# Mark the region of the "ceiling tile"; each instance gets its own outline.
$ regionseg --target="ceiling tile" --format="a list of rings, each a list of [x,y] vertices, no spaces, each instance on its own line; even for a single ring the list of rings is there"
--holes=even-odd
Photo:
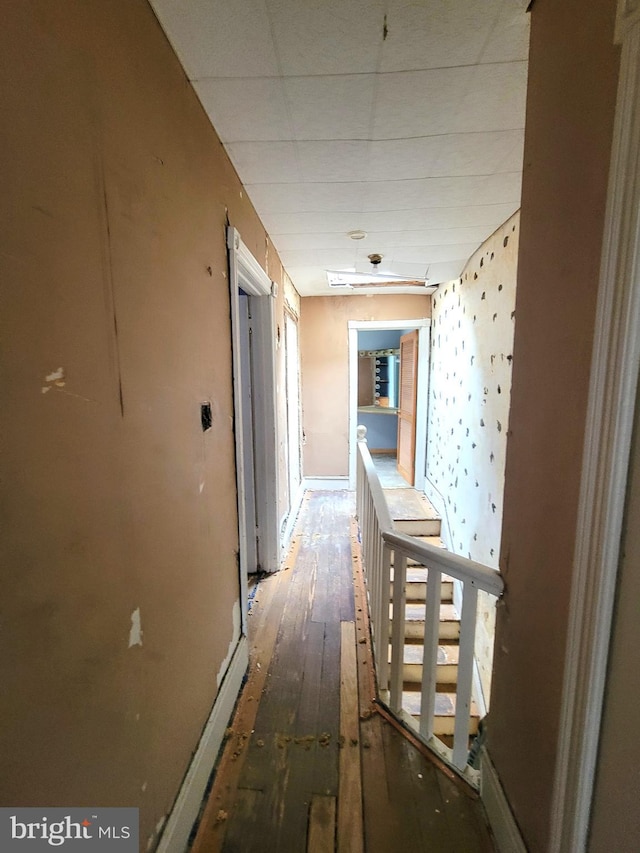
[[[524,61],[528,59],[530,21],[530,14],[523,14],[523,7],[529,3],[521,4],[521,8],[511,0],[502,0],[502,6],[479,57],[479,62],[507,62],[517,60]]]
[[[348,211],[360,208],[366,185],[361,183],[351,184],[347,183],[335,184],[306,184],[269,184],[247,185],[247,192],[259,212],[285,213],[308,212]]]
[[[482,53],[483,46],[492,29],[493,23],[502,5],[502,0],[484,0],[484,2],[444,3],[440,0],[424,0],[418,3],[405,0],[390,0],[387,13],[388,35],[384,43],[380,70],[385,71],[449,67],[459,65],[468,65],[476,62]]]
[[[523,128],[526,84],[526,63],[508,63],[503,65],[476,66],[385,74],[380,77],[374,109],[374,140],[408,138],[453,133],[510,130]]]
[[[329,249],[287,250],[279,254],[284,265],[294,267],[309,264],[326,269],[345,269],[354,264],[356,259],[356,247],[347,247],[343,249],[336,248]]]
[[[186,9],[184,0],[151,0],[151,4],[191,80],[207,77],[245,77],[274,76],[279,73],[270,31],[264,0],[246,0],[230,3],[226,0],[190,0]]]
[[[299,0],[266,0],[281,71],[286,76],[360,73],[376,71],[379,46],[382,40],[385,4],[380,0],[326,0],[322,2],[306,3]]]
[[[277,78],[259,79],[205,80],[194,83],[194,87],[221,140],[226,143],[241,141],[287,140],[292,138],[292,132],[281,83]]]
[[[275,213],[267,211],[263,212],[263,221],[272,237],[284,234],[307,234],[317,232],[346,232],[352,230],[362,229],[368,232],[385,231],[401,232],[405,230],[412,231],[419,229],[452,229],[470,226],[491,227],[491,232],[513,214],[520,204],[516,201],[511,203],[487,205],[468,205],[445,208],[418,208],[403,210],[374,212],[356,211]]]
[[[227,150],[236,169],[243,177],[245,184],[251,184],[260,183],[266,180],[279,183],[300,182],[303,177],[298,158],[296,142],[288,141],[272,141],[268,142],[237,142],[227,145]]]
[[[479,177],[433,178],[412,181],[402,181],[371,183],[365,185],[364,198],[364,210],[398,210],[425,207],[444,207],[463,206],[472,198],[476,204],[509,203],[517,203],[520,196],[520,172]]]
[[[324,142],[297,142],[298,155],[305,181],[313,183],[324,182],[328,183],[339,182],[357,182],[366,180],[369,175],[369,143],[357,141],[328,141]]]
[[[370,136],[375,86],[375,77],[371,75],[341,75],[337,76],[284,78],[284,89],[291,116],[294,138],[301,140],[346,139],[367,140]]]
[[[310,234],[279,234],[273,240],[279,252],[290,250],[323,249],[334,248],[357,247],[358,251],[366,250],[365,254],[379,252],[381,246],[408,247],[420,247],[421,251],[431,246],[459,245],[465,243],[480,243],[487,237],[487,228],[493,229],[487,225],[464,228],[428,230],[378,231],[368,232],[364,239],[353,242],[346,232],[318,232]]]
[[[490,233],[514,213],[519,208],[519,198],[510,203],[484,204],[469,203],[453,207],[440,207],[436,208],[425,206],[405,211],[397,211],[392,214],[392,220],[396,227],[413,229],[418,228],[459,228],[468,226],[483,225],[492,226]]]
[[[520,169],[522,160],[523,130],[457,134],[408,139],[371,142],[370,175],[375,180],[399,180],[411,178],[484,175],[500,171],[514,171]]]
[[[469,257],[478,247],[482,240],[469,243],[429,246],[411,246],[405,247],[381,245],[376,251],[383,255],[383,267],[385,262],[392,263],[394,269],[400,264],[413,264],[422,265],[423,272],[427,265],[452,261],[464,257]],[[361,259],[367,257],[367,252],[362,249]]]

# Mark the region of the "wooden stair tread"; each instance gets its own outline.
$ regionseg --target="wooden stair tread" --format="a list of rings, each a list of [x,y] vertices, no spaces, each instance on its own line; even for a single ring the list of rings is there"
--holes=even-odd
[[[414,534],[413,538],[434,547],[446,550],[444,542],[439,535],[428,535]],[[409,557],[407,561],[408,567],[416,566],[420,568],[423,564],[411,557]],[[395,554],[392,552],[391,561],[391,565],[393,568]]]
[[[437,692],[435,699],[434,728],[434,735],[453,735],[455,720],[456,693],[445,693]],[[402,706],[404,711],[411,715],[417,722],[420,718],[420,703],[421,698],[419,690],[402,692]],[[474,735],[478,732],[479,712],[476,703],[472,700],[470,709],[469,726],[469,734]]]
[[[426,583],[427,581],[429,569],[418,564],[407,565],[406,576],[407,583]],[[441,583],[453,583],[453,579],[450,575],[443,574],[441,577]],[[394,577],[394,568],[392,564],[390,577],[392,582]]]
[[[439,522],[440,518],[434,507],[423,494],[412,488],[405,489],[384,489],[384,494],[391,517],[395,521],[431,520]]]
[[[437,661],[438,665],[458,665],[459,648],[457,644],[440,644],[438,647],[438,657]],[[403,653],[403,662],[406,664],[417,664],[422,665],[423,661],[424,648],[422,644],[405,643]],[[389,662],[391,659],[391,648],[389,654]]]
[[[456,702],[456,693],[441,693],[436,693],[435,712],[435,716],[455,716]],[[420,691],[403,691],[403,708],[413,716],[419,716],[421,696]],[[472,699],[471,703],[470,716],[479,719],[479,712],[476,704]]]
[[[425,619],[425,605],[422,603],[407,603],[405,609],[405,622],[420,622],[424,623]],[[460,618],[456,608],[453,604],[445,603],[440,605],[440,622],[459,622]],[[393,608],[390,604],[390,617],[392,617]]]

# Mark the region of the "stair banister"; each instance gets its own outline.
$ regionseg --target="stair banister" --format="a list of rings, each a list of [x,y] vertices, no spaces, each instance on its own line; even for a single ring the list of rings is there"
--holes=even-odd
[[[406,551],[413,559],[429,561],[429,568],[433,567],[461,581],[473,583],[476,587],[498,597],[502,594],[504,587],[502,576],[497,570],[417,539],[407,534],[392,530],[383,530],[382,535],[386,543],[393,548],[400,548]]]
[[[471,704],[478,591],[482,590],[497,597],[502,594],[504,585],[499,571],[418,539],[395,529],[377,473],[367,447],[365,426],[358,426],[357,511],[360,528],[364,570],[368,594],[378,686],[379,691],[389,690],[389,704],[392,711],[403,717],[402,705],[407,562],[411,559],[428,569],[420,723],[419,733],[426,742],[433,742],[439,637],[438,630],[442,573],[462,581],[463,599],[460,623],[459,653],[453,747],[449,761],[461,772],[465,771],[468,753],[468,732]],[[394,556],[394,589],[391,627],[390,620],[391,591],[390,571],[392,552]],[[391,628],[391,667],[389,672],[388,649]]]

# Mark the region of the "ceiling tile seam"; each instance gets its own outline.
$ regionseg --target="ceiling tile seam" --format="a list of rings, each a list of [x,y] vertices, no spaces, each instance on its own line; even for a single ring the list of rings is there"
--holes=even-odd
[[[350,185],[366,187],[372,184],[387,184],[416,183],[426,181],[455,180],[460,181],[479,178],[481,179],[494,177],[500,175],[520,175],[520,170],[510,170],[502,172],[495,172],[467,175],[431,175],[424,177],[416,177],[396,179],[341,180],[331,180],[327,179],[317,180],[306,180],[286,182],[282,181],[255,182],[249,182],[244,185],[248,188],[253,187],[288,187],[297,185],[301,186]]]
[[[493,21],[486,32],[483,44],[478,53],[478,63],[482,62],[482,57],[485,53],[488,45],[493,38],[499,21],[503,11],[503,7],[496,7],[493,16]]]
[[[370,71],[339,73],[305,74],[301,75],[292,74],[268,75],[244,75],[222,76],[218,75],[194,77],[189,77],[190,82],[197,83],[212,81],[218,81],[223,82],[228,81],[301,80],[315,80],[337,78],[383,76],[387,77],[443,71],[450,71],[458,69],[513,65],[525,65],[529,62],[527,57],[522,59],[487,62],[474,62],[449,65],[390,71]]]
[[[283,68],[275,34],[273,20],[266,1],[263,5],[264,11],[267,18],[272,48],[279,74],[274,78],[269,76],[247,79],[271,79],[282,80],[286,78],[282,70]],[[289,131],[292,137],[291,141],[296,142],[293,138],[294,128],[293,114],[290,102],[283,91],[283,99]],[[296,145],[295,147],[296,169],[297,174],[303,175],[300,155]],[[222,79],[243,79],[233,77],[231,78],[219,78]]]
[[[274,143],[300,142],[307,143],[324,143],[331,142],[348,143],[353,142],[376,143],[414,141],[447,137],[451,138],[478,135],[524,132],[524,124],[515,127],[503,128],[496,130],[468,130],[429,134],[423,134],[412,136],[388,137],[367,138],[363,137],[343,137],[313,138],[297,140],[292,137],[285,139],[277,138],[263,139],[244,139],[222,140],[224,145],[252,144],[261,143],[267,144]]]
[[[367,209],[363,211],[337,211],[339,215],[347,215],[351,212],[354,216],[377,215],[391,215],[412,212],[415,214],[425,210],[435,211],[445,209],[449,210],[453,208],[449,205],[426,208],[417,208],[412,206],[399,208],[385,208]],[[261,217],[288,215],[304,216],[313,215],[320,215],[324,216],[336,213],[336,211],[331,210],[316,208],[311,209],[286,211],[269,209],[264,205],[259,212]],[[518,193],[518,197],[500,202],[490,203],[503,206],[518,205],[512,209],[514,213],[520,207],[520,193]],[[488,206],[488,204],[481,204],[477,205],[462,205],[457,208],[467,210],[475,207],[480,208]]]
[[[414,234],[427,232],[444,233],[448,234],[457,231],[466,231],[470,229],[485,228],[485,222],[481,225],[461,226],[453,226],[449,228],[432,228],[394,229],[375,230],[367,229],[367,237],[370,237],[381,234]],[[304,236],[321,236],[340,235],[345,236],[346,231],[323,231],[315,230],[312,232],[289,232],[277,231],[271,232],[283,236],[293,236],[297,235]]]

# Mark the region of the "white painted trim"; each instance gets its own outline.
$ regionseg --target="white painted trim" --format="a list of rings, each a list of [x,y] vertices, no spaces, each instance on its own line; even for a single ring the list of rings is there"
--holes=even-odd
[[[431,321],[426,325],[418,328],[418,354],[416,412],[415,459],[414,488],[418,490],[424,490],[426,474],[427,430],[428,422],[428,411],[430,372],[431,338]]]
[[[237,229],[229,225],[227,229],[227,246],[236,266],[236,285],[242,288],[248,295],[261,297],[272,295],[272,282],[248,248],[243,242]]]
[[[619,4],[619,33],[623,43],[600,276],[580,500],[578,514],[560,732],[557,754],[549,853],[581,853],[586,849],[597,759],[619,555],[640,357],[640,265],[638,254],[640,236],[640,17],[627,14],[638,5],[625,0]]]
[[[187,850],[190,833],[198,817],[208,782],[214,767],[249,663],[247,638],[243,636],[239,641],[211,712],[163,832],[156,853],[183,853]]]
[[[302,480],[298,487],[296,493],[293,497],[290,510],[285,523],[281,543],[281,556],[287,552],[293,533],[304,495],[305,489],[304,480]]]
[[[425,481],[423,490],[425,495],[439,514],[441,522],[441,537],[447,550],[453,550],[452,545],[452,539],[446,501],[444,497],[441,493],[428,477],[425,477]]]
[[[419,329],[418,343],[419,349],[418,375],[417,379],[418,387],[416,406],[415,488],[422,489],[426,462],[426,435],[427,425],[431,318],[365,321],[352,320],[348,321],[349,400],[349,488],[354,491],[356,487],[358,410],[357,404],[358,360],[358,331]]]
[[[237,230],[230,226],[227,230],[227,243],[229,251],[230,280],[229,284],[231,315],[236,463],[238,506],[242,632],[247,633],[247,573],[249,569],[247,565],[247,522],[245,510],[245,460],[244,441],[240,425],[243,420],[242,378],[240,369],[241,355],[238,288],[248,294],[251,313],[254,380],[252,390],[254,403],[255,477],[256,501],[260,542],[260,567],[265,571],[276,571],[279,567],[278,487],[276,410],[275,324],[271,281],[241,239]]]
[[[304,477],[302,485],[304,490],[346,490],[350,489],[349,481],[349,477],[319,477]]]
[[[481,797],[493,834],[495,843],[499,853],[528,853],[496,771],[492,763],[488,752],[485,747],[481,747],[481,766],[480,787]]]

